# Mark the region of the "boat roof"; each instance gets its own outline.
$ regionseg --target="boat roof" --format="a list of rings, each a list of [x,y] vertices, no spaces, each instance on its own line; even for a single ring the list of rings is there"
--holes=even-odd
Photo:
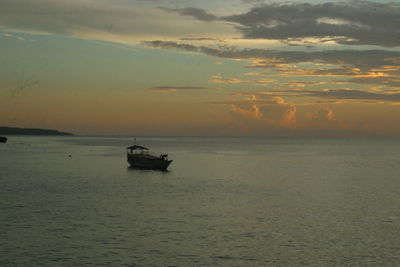
[[[147,147],[145,147],[137,145],[132,145],[134,146],[127,147],[127,149],[134,150],[136,149],[149,150]]]

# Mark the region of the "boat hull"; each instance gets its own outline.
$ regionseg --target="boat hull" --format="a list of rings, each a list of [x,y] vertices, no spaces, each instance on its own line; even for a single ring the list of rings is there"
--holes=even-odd
[[[127,160],[130,165],[132,168],[145,169],[150,169],[166,171],[168,167],[171,164],[172,160],[167,160],[162,158],[152,157],[146,157],[135,155],[128,154],[127,156]]]

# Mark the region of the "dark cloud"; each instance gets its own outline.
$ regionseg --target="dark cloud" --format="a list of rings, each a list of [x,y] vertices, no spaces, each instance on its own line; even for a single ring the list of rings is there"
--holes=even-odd
[[[232,47],[224,46],[197,46],[189,44],[170,41],[149,41],[142,44],[151,47],[169,49],[178,49],[187,51],[203,53],[212,56],[231,59],[257,59],[258,61],[255,67],[266,67],[264,68],[275,67],[284,64],[289,64],[305,62],[310,62],[345,66],[350,67],[356,67],[363,71],[367,71],[374,68],[379,68],[386,65],[394,65],[394,59],[400,58],[400,52],[383,50],[339,50],[317,51],[285,51],[262,49],[236,49]]]
[[[248,3],[252,4],[257,3],[257,4],[262,3],[265,1],[263,0],[242,0],[240,1],[247,4]]]
[[[272,90],[265,92],[252,93],[261,96],[267,93],[266,97],[269,98],[272,94],[277,95],[283,97],[314,97],[323,99],[340,100],[352,100],[377,102],[400,102],[400,93],[368,92],[370,91],[355,90],[350,90],[336,89],[332,90]]]
[[[183,38],[180,38],[181,41],[217,41],[219,40],[214,38],[210,38],[198,37],[200,38],[192,37],[187,37]]]
[[[169,13],[174,13],[187,17],[191,17],[203,22],[213,22],[224,30],[233,27],[226,24],[235,25],[246,39],[277,39],[289,45],[298,45],[313,46],[313,41],[303,39],[307,37],[314,37],[323,38],[322,42],[327,42],[333,40],[341,44],[362,45],[366,44],[390,47],[400,46],[400,3],[381,3],[356,0],[344,2],[333,2],[321,4],[297,3],[273,4],[260,4],[245,13],[222,17],[214,15],[203,9],[194,7],[176,8],[169,8],[165,7],[155,8],[136,7],[131,5],[125,5],[121,2],[115,3],[91,0],[87,1],[72,0],[68,1],[40,0],[0,0],[0,25],[6,28],[51,33],[57,33],[82,36],[82,32],[94,32],[98,35],[103,32],[119,35],[156,35],[182,37],[181,33],[187,33],[191,29],[185,23],[189,19]],[[252,2],[257,3],[261,1],[250,0],[245,2]],[[207,29],[211,32],[216,29]]]
[[[353,78],[348,81],[354,83],[367,84],[375,84],[389,87],[398,88],[400,89],[400,75],[399,75],[395,77],[372,77],[374,78],[369,77],[365,77]]]
[[[400,3],[380,3],[358,0],[354,1],[340,2],[332,2],[320,4],[298,3],[272,4],[267,4],[255,7],[246,13],[242,14],[229,16],[221,18],[228,21],[238,23],[237,28],[243,33],[244,38],[255,39],[277,39],[286,41],[291,38],[317,37],[321,38],[330,37],[334,37],[336,41],[341,44],[356,45],[376,45],[388,47],[400,46]]]
[[[214,15],[210,14],[203,9],[190,7],[173,9],[171,8],[160,7],[160,9],[167,11],[175,12],[182,15],[194,17],[195,18],[202,21],[213,21],[218,19],[218,17]]]
[[[303,38],[322,38],[321,42],[335,41],[340,44],[353,45],[375,45],[387,47],[393,47],[400,46],[400,4],[396,3],[381,3],[359,0],[355,0],[343,2],[333,2],[313,4],[307,3],[284,3],[260,4],[264,1],[252,0],[246,0],[242,2],[259,4],[246,13],[222,17],[215,16],[203,9],[190,7],[173,9],[168,8],[161,9],[204,21],[213,21],[217,20],[233,22],[246,39],[276,39],[290,45],[294,45]],[[309,41],[303,44],[310,47],[313,43]]]
[[[165,41],[157,40],[155,41],[146,41],[142,42],[143,45],[154,48],[173,49],[177,49],[186,51],[195,52],[201,52],[201,47],[198,47],[193,45],[171,41]]]

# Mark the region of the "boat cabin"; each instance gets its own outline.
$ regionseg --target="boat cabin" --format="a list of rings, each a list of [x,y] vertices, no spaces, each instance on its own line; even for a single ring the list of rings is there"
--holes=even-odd
[[[137,145],[133,145],[129,147],[127,147],[127,150],[128,154],[135,155],[139,155],[137,154],[144,155],[149,155],[149,149],[146,147],[141,146]]]

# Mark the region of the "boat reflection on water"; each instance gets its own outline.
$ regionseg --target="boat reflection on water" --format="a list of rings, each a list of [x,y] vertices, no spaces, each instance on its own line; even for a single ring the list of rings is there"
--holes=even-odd
[[[166,171],[168,167],[172,161],[168,159],[168,154],[162,154],[159,156],[150,155],[149,148],[137,145],[134,145],[127,148],[127,160],[132,168],[145,169],[149,169]]]

